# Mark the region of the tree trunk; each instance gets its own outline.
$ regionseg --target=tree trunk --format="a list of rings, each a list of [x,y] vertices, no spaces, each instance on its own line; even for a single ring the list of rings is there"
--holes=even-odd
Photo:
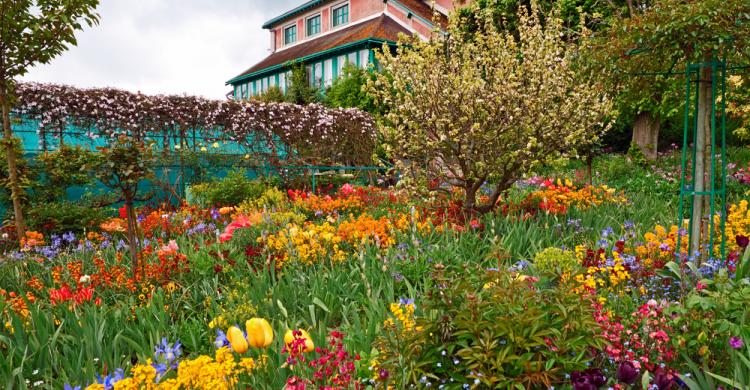
[[[710,198],[702,193],[713,188],[713,183],[710,182],[712,133],[711,122],[712,88],[713,68],[704,66],[700,76],[698,92],[697,123],[695,144],[696,152],[694,187],[696,193],[693,197],[692,216],[692,229],[690,233],[690,251],[701,250],[701,244],[708,241],[708,237],[703,237],[708,233],[707,220],[703,218],[704,213],[708,211]],[[701,251],[701,256],[697,260],[700,265],[700,259],[705,258],[707,254]]]
[[[137,275],[138,259],[137,255],[138,251],[136,246],[137,244],[136,234],[137,222],[134,214],[133,207],[133,203],[132,199],[127,199],[125,202],[127,226],[127,232],[129,244],[129,250],[131,259],[132,267],[132,275],[135,280]]]
[[[632,142],[639,147],[647,159],[654,160],[657,158],[658,137],[660,128],[660,120],[652,113],[648,111],[643,111],[638,114],[634,124]]]
[[[0,104],[2,107],[3,140],[5,144],[9,178],[10,182],[11,196],[13,205],[16,230],[19,242],[25,236],[25,226],[21,201],[21,191],[17,168],[17,159],[13,139],[13,135],[10,120],[10,106],[8,84],[4,81],[0,81]]]

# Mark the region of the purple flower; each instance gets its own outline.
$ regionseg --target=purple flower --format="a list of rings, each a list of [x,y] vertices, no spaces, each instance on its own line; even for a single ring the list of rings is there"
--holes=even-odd
[[[215,338],[214,345],[215,345],[217,349],[221,348],[225,346],[229,346],[230,344],[227,338],[225,333],[221,330],[217,329],[217,337]]]
[[[668,373],[664,370],[658,367],[655,372],[652,380],[652,384],[655,385],[658,390],[668,390],[672,388],[675,383],[673,375]]]
[[[743,340],[739,337],[735,336],[731,336],[729,342],[730,346],[734,349],[738,349],[742,347],[743,345]]]
[[[572,384],[574,390],[597,390],[606,384],[606,378],[598,368],[593,368],[582,371],[578,371],[572,372],[570,376]]]
[[[619,364],[617,369],[616,374],[618,380],[631,386],[636,380],[640,374],[638,369],[629,361],[625,361]]]
[[[744,249],[745,248],[750,244],[750,238],[746,237],[748,236],[741,235],[737,235],[735,238],[736,240],[736,244],[740,247]]]

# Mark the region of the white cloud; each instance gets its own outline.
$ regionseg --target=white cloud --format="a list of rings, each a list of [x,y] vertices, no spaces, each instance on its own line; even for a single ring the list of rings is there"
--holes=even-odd
[[[281,0],[272,2],[256,0],[103,0],[98,10],[101,17],[100,24],[77,34],[78,44],[47,64],[38,66],[30,71],[22,80],[70,84],[82,87],[113,87],[153,94],[159,93],[200,95],[212,98],[222,98],[229,89],[224,83],[269,54],[269,33],[260,26],[267,20],[303,2],[305,0]]]

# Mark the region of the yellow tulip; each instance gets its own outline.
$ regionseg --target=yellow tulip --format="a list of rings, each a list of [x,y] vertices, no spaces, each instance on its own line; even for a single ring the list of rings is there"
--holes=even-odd
[[[227,332],[227,338],[232,348],[235,352],[240,354],[245,353],[248,349],[248,344],[246,339],[241,330],[235,326],[231,326]]]
[[[260,318],[253,318],[245,322],[249,344],[255,348],[264,348],[269,346],[273,340],[273,331],[267,320]]]
[[[314,344],[308,332],[303,329],[297,330],[302,334],[297,338],[301,338],[305,339],[305,347],[303,351],[307,353],[314,351]],[[288,329],[284,336],[284,341],[287,346],[290,346],[295,339],[294,332]]]

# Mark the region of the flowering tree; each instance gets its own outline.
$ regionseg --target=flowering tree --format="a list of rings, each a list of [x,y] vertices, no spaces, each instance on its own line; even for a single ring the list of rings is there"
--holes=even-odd
[[[122,134],[126,134],[138,141],[161,143],[167,147],[171,142],[183,148],[198,148],[196,136],[209,140],[237,142],[250,152],[273,164],[368,164],[375,145],[375,127],[370,115],[356,109],[328,109],[316,104],[302,106],[288,103],[272,103],[211,100],[192,96],[145,95],[110,88],[92,89],[80,89],[68,86],[32,83],[19,83],[17,89],[18,100],[13,112],[21,117],[38,120],[40,139],[46,140],[48,136],[62,140],[63,132],[72,124],[87,131],[82,136],[89,139],[101,137],[111,140]]]
[[[27,73],[34,65],[47,63],[52,59],[66,50],[68,46],[76,44],[75,31],[82,29],[82,23],[86,23],[90,26],[98,22],[98,15],[94,12],[99,0],[0,0],[0,107],[2,111],[3,145],[6,156],[10,188],[17,234],[20,240],[24,235],[25,229],[21,199],[22,193],[20,180],[17,170],[16,142],[11,129],[10,118],[11,102],[14,96],[15,79]]]
[[[446,34],[436,34],[429,41],[403,40],[395,55],[385,49],[377,57],[384,72],[368,83],[368,90],[385,109],[381,129],[390,152],[410,180],[420,185],[446,183],[465,190],[464,209],[485,212],[493,209],[500,195],[526,171],[563,153],[574,153],[576,148],[594,142],[607,127],[603,120],[612,105],[597,84],[579,77],[573,66],[578,45],[562,40],[562,22],[552,14],[542,26],[536,5],[532,3],[530,13],[520,6],[517,38],[510,32],[497,30],[486,14],[476,13],[484,33],[465,33],[453,16]],[[484,184],[492,185],[489,200],[477,204],[477,193]]]

